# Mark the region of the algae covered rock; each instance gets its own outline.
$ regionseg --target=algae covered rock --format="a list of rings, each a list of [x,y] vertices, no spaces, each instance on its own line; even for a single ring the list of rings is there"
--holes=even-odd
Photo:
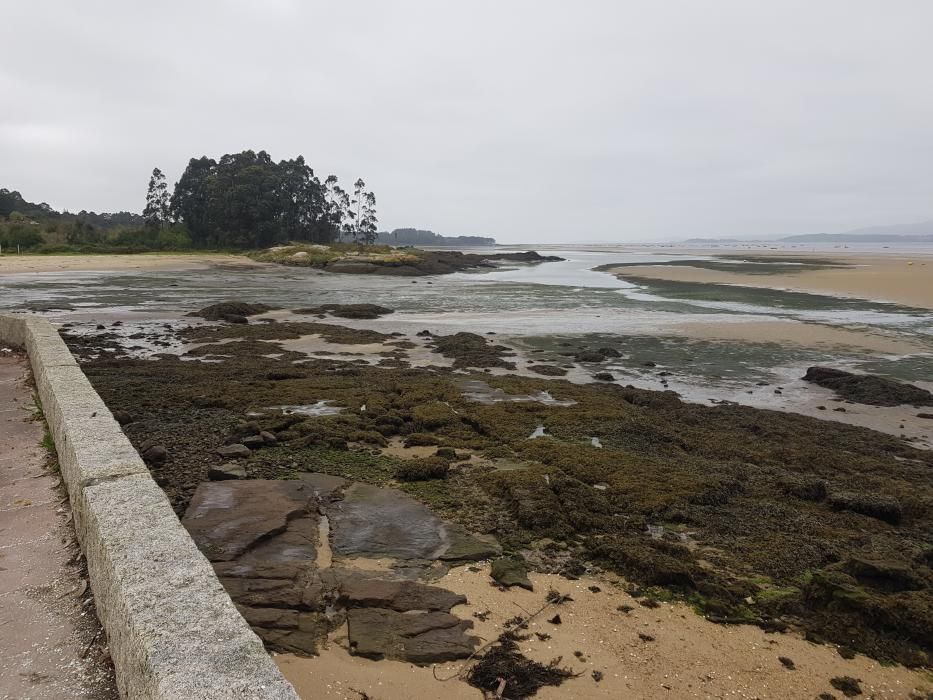
[[[393,313],[393,309],[370,303],[360,303],[358,304],[326,304],[316,307],[297,309],[293,310],[295,314],[312,315],[328,314],[342,318],[368,320],[377,318],[381,316]]]
[[[449,461],[440,457],[427,457],[429,458],[407,460],[396,469],[395,476],[402,481],[423,481],[433,479],[443,479],[447,477],[450,469]]]
[[[187,316],[200,317],[212,321],[218,321],[223,320],[236,323],[246,323],[246,317],[268,312],[272,307],[262,304],[252,304],[236,301],[230,301],[213,304],[196,311],[190,312]]]
[[[531,365],[527,369],[537,374],[544,376],[564,376],[567,374],[567,370],[553,365]]]
[[[903,404],[910,404],[916,406],[933,406],[933,393],[919,387],[876,375],[858,374],[832,368],[814,366],[808,369],[803,379],[834,391],[842,398],[858,403],[881,406],[895,406]]]
[[[833,510],[846,510],[878,519],[895,525],[900,523],[902,516],[902,507],[894,497],[876,493],[863,493],[847,491],[841,491],[829,494],[828,501]]]
[[[499,584],[508,587],[517,586],[529,590],[533,590],[533,586],[528,577],[528,571],[527,564],[523,558],[516,556],[509,557],[501,557],[493,561],[490,572],[491,577]]]

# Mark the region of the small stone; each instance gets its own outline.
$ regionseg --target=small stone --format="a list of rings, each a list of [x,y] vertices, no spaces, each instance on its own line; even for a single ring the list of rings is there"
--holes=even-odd
[[[855,697],[862,694],[859,679],[847,676],[835,677],[830,680],[830,684],[837,690],[841,691],[845,697]]]
[[[120,425],[124,425],[132,422],[132,415],[127,411],[122,410],[118,410],[113,412],[113,417]]]
[[[219,466],[213,466],[208,469],[208,479],[214,481],[237,479],[242,479],[246,478],[246,472],[245,467],[236,463],[226,463]]]
[[[143,459],[148,463],[154,466],[163,465],[167,458],[167,451],[163,446],[157,445],[153,445],[144,451],[142,454]]]
[[[276,436],[272,433],[268,431],[260,431],[259,436],[268,444],[275,444],[278,440]]]
[[[789,670],[796,670],[795,663],[789,657],[781,656],[777,658],[783,666]]]
[[[238,443],[221,447],[216,449],[216,454],[223,458],[228,459],[244,458],[250,456],[250,450],[246,445]]]
[[[515,556],[516,557],[500,557],[492,562],[490,573],[491,577],[499,584],[508,587],[517,586],[529,590],[533,590],[533,586],[527,575],[527,565],[523,558]]]
[[[246,437],[241,440],[241,444],[245,446],[250,449],[257,449],[266,445],[266,441],[259,435],[252,435]]]

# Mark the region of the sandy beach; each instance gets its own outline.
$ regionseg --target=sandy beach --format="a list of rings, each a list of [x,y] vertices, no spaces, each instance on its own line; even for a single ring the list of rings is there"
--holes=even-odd
[[[619,266],[611,271],[628,280],[653,279],[698,283],[727,284],[844,296],[899,303],[933,310],[933,255],[921,253],[909,256],[871,253],[839,256],[831,253],[763,252],[754,251],[751,255],[758,257],[783,257],[831,259],[849,266],[819,270],[802,270],[796,273],[778,274],[754,274],[713,270],[700,267],[663,265]],[[716,250],[695,251],[701,255],[749,254],[748,251]]]
[[[469,605],[455,607],[452,613],[475,622],[474,633],[486,642],[496,638],[508,619],[539,609],[549,588],[572,596],[573,601],[547,611],[531,622],[521,649],[528,657],[545,664],[556,658],[579,675],[558,687],[544,687],[535,697],[548,700],[571,697],[660,699],[725,697],[771,699],[815,697],[820,693],[834,692],[829,680],[840,675],[859,678],[866,697],[907,700],[913,690],[927,692],[931,686],[922,673],[899,667],[886,667],[862,655],[846,661],[833,646],[811,644],[795,633],[769,633],[750,625],[719,625],[702,618],[685,605],[664,603],[655,608],[646,608],[622,590],[622,579],[612,576],[569,581],[556,575],[531,574],[534,592],[513,588],[506,592],[492,585],[486,565],[473,572],[467,567],[456,568],[436,583],[468,597]],[[479,699],[483,694],[457,678],[442,682],[434,678],[452,678],[465,666],[461,663],[442,664],[433,669],[395,661],[372,661],[350,655],[346,648],[346,627],[339,628],[319,657],[275,656],[277,664],[303,698],[398,700]],[[785,657],[794,662],[794,671],[784,667],[778,657]],[[558,625],[547,622],[559,612],[563,623]],[[473,614],[490,612],[484,621]],[[594,679],[593,671],[603,674],[600,681]],[[550,636],[541,640],[535,633]]]
[[[214,253],[169,254],[153,253],[143,254],[93,255],[0,255],[0,275],[7,274],[83,271],[172,270],[198,269],[220,264],[235,265],[261,265],[244,256]]]

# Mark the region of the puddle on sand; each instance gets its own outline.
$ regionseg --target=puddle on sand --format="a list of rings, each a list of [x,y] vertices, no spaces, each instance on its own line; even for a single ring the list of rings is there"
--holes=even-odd
[[[591,437],[590,440],[591,446],[595,447],[596,448],[602,448],[603,446],[599,438],[597,437]]]
[[[500,402],[536,402],[550,406],[571,406],[577,402],[571,400],[563,400],[555,399],[547,390],[527,395],[517,395],[509,394],[499,388],[494,388],[480,380],[468,380],[463,383],[463,397],[469,400],[485,404],[492,404]]]
[[[318,527],[318,541],[316,553],[317,564],[319,568],[331,568],[333,560],[333,554],[330,542],[330,523],[327,515],[322,514],[319,518]]]
[[[322,400],[313,404],[299,405],[291,405],[271,406],[268,410],[278,410],[287,415],[296,414],[314,417],[335,415],[339,414],[345,410],[343,407],[333,406],[331,400]]]
[[[528,439],[535,439],[541,437],[547,437],[545,426],[539,425],[531,434]]]

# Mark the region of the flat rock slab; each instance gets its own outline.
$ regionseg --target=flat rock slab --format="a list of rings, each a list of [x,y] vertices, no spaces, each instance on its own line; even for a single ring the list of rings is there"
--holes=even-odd
[[[363,608],[348,610],[348,628],[351,651],[357,655],[375,659],[389,658],[419,664],[442,662],[465,658],[471,655],[479,642],[477,638],[466,633],[472,626],[472,621],[462,620],[445,612],[432,612],[412,615],[379,608]]]
[[[422,504],[400,491],[381,488],[361,483],[355,483],[346,489],[343,500],[329,510],[334,552],[343,555],[366,555],[407,559],[430,559],[438,557],[449,545],[443,521]]]
[[[307,526],[317,528],[317,502],[313,490],[301,481],[263,480],[221,481],[201,484],[195,493],[182,521],[199,547],[212,562],[235,560],[249,550],[289,530],[290,521],[297,520],[309,521],[291,529],[307,530]],[[275,547],[276,551],[267,553],[276,559],[313,560],[316,552],[312,538],[310,542],[292,542],[294,547]]]
[[[496,555],[498,547],[438,518],[426,507],[400,491],[375,487],[323,474],[307,474],[297,480],[220,480],[200,484],[182,520],[199,548],[212,563],[218,577],[245,619],[270,647],[312,655],[328,633],[357,611],[379,611],[372,615],[355,618],[359,652],[374,658],[389,657],[417,663],[428,663],[469,656],[476,643],[463,632],[470,626],[449,613],[454,606],[466,603],[466,598],[442,588],[404,579],[413,570],[417,579],[435,559],[461,560]],[[388,557],[399,560],[393,571],[376,573],[340,567],[343,557]]]
[[[356,572],[346,572],[339,575],[339,602],[348,608],[365,607],[383,608],[403,612],[416,610],[449,612],[455,605],[466,604],[467,600],[465,596],[453,593],[443,588],[425,585],[410,581],[389,580],[377,578]]]

